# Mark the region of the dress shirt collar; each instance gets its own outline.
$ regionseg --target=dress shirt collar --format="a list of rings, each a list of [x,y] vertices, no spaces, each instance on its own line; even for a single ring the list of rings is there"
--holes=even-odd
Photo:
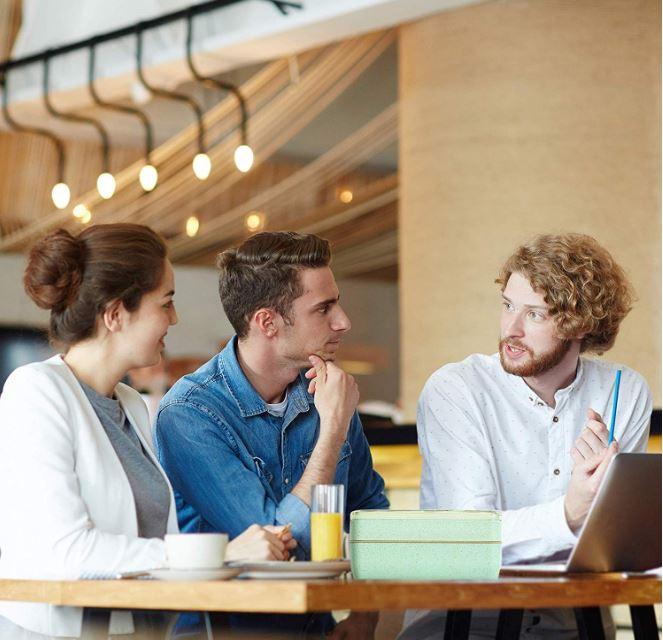
[[[579,357],[575,376],[572,382],[567,386],[556,391],[554,395],[555,399],[555,408],[557,409],[564,404],[573,392],[582,382],[584,373],[583,358]],[[525,381],[522,377],[504,372],[518,392],[524,398],[533,406],[548,406]],[[496,355],[499,361],[499,354]]]

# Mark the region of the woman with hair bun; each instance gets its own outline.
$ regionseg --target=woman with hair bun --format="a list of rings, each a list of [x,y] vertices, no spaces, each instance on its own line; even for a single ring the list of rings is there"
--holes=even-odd
[[[0,403],[0,578],[74,579],[87,571],[126,571],[160,567],[166,565],[164,534],[178,531],[172,489],[152,450],[147,408],[137,392],[120,381],[130,369],[158,364],[168,328],[176,323],[173,271],[163,239],[148,227],[132,224],[92,225],[75,237],[63,229],[46,236],[32,249],[24,276],[25,290],[39,307],[50,310],[50,338],[63,352],[47,360],[17,368],[6,381]],[[0,638],[80,637],[84,618],[83,609],[36,603],[0,602]],[[227,558],[285,559],[296,542],[290,537],[254,525],[228,545]],[[109,632],[115,635],[135,632],[130,612],[111,612]]]

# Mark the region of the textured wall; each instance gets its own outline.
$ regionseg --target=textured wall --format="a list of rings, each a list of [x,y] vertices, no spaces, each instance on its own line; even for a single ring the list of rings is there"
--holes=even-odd
[[[499,296],[493,281],[500,263],[518,243],[539,232],[574,231],[592,234],[609,248],[629,273],[640,297],[608,358],[634,367],[645,375],[660,407],[661,250],[660,157],[660,5],[659,1],[587,0],[506,0],[450,11],[402,28],[400,38],[400,135],[401,389],[407,414],[413,418],[417,397],[428,375],[443,363],[460,360],[472,352],[495,352],[498,332]]]

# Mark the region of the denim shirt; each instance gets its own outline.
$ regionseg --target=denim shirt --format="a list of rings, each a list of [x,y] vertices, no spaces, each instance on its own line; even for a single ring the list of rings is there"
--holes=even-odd
[[[298,558],[308,558],[310,554],[310,508],[291,491],[301,478],[318,438],[320,419],[302,371],[288,388],[288,404],[283,418],[269,415],[266,404],[246,378],[237,360],[235,336],[221,352],[195,372],[179,380],[160,402],[154,431],[157,454],[174,488],[180,530],[188,532],[227,532],[232,540],[252,524],[292,525],[293,534],[299,544]],[[334,482],[345,486],[346,499],[345,528],[349,530],[349,514],[352,510],[389,508],[382,478],[374,471],[370,451],[359,417],[355,412],[339,455]]]

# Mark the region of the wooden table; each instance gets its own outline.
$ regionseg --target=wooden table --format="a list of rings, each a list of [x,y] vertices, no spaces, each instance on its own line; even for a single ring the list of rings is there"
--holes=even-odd
[[[661,579],[657,577],[623,577],[620,573],[569,577],[502,577],[496,581],[484,582],[457,581],[451,582],[401,582],[340,580],[286,581],[239,580],[206,582],[171,582],[147,580],[103,581],[46,581],[0,580],[0,599],[113,609],[143,609],[224,612],[306,613],[346,609],[357,611],[420,609],[449,609],[445,638],[467,638],[471,609],[502,609],[497,638],[518,638],[524,608],[575,608],[582,638],[603,638],[598,607],[619,604],[630,604],[636,639],[658,638],[653,605],[661,601]]]

